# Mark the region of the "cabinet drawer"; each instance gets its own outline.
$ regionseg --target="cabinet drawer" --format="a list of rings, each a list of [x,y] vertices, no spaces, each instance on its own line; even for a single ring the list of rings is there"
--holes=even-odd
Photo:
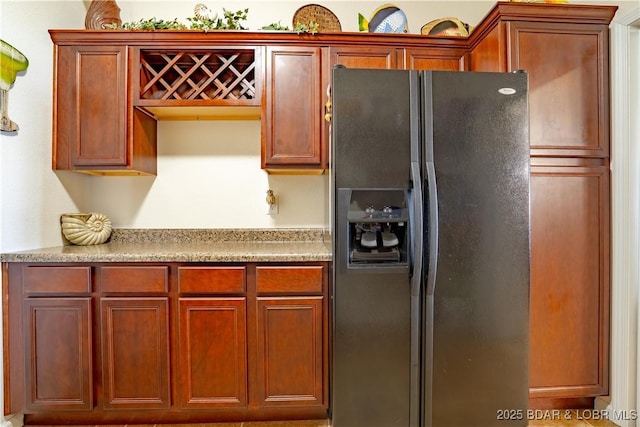
[[[323,266],[320,265],[316,266],[288,266],[284,267],[280,266],[257,266],[256,271],[257,291],[261,293],[294,293],[298,292],[311,293],[322,293],[323,289]]]
[[[61,266],[28,266],[23,268],[23,289],[25,294],[86,294],[91,292],[91,266],[77,266],[73,267]]]
[[[207,294],[230,293],[243,293],[245,289],[246,268],[242,266],[236,267],[179,267],[179,293]]]
[[[168,266],[109,266],[100,268],[102,292],[111,293],[149,293],[168,292]]]

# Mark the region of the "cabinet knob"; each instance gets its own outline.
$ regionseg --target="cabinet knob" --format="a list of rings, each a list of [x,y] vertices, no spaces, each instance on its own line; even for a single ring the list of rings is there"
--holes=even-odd
[[[327,101],[327,102],[325,105],[325,112],[324,117],[325,121],[330,122],[332,117],[331,110],[332,105],[331,104],[331,99],[330,97]]]
[[[325,108],[325,112],[324,117],[326,122],[331,122],[332,115],[332,111],[331,90],[331,85],[329,85],[328,84],[326,93],[328,98],[324,108]]]

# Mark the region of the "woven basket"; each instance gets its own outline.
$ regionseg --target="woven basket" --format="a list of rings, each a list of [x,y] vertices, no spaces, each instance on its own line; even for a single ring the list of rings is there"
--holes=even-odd
[[[315,4],[309,4],[299,8],[294,14],[292,22],[295,29],[297,23],[301,23],[307,25],[312,22],[317,23],[319,32],[341,32],[341,25],[335,14],[325,7]]]
[[[453,17],[447,17],[441,18],[429,22],[421,27],[421,34],[424,35],[460,36],[465,37],[469,36],[471,29],[468,24],[464,23],[457,18]]]

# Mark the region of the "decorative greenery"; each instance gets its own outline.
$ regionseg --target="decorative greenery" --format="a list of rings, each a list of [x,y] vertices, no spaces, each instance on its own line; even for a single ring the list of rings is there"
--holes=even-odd
[[[243,25],[243,21],[247,20],[249,9],[243,9],[233,12],[223,8],[223,16],[219,18],[218,14],[212,12],[205,6],[201,4],[197,5],[201,7],[202,13],[199,12],[197,8],[194,16],[186,18],[189,22],[189,27],[175,19],[168,21],[155,18],[143,19],[133,22],[125,22],[121,24],[111,24],[106,26],[105,29],[120,30],[183,30],[187,29],[198,30],[248,30]],[[311,21],[307,23],[296,22],[294,30],[297,34],[306,33],[317,34],[319,27],[319,23]],[[263,30],[289,31],[289,27],[283,25],[278,21],[262,27]]]
[[[312,33],[310,34],[315,34],[318,32],[319,24],[316,22],[311,21],[307,24],[302,23],[300,22],[296,22],[296,24],[294,28],[294,31],[299,34],[305,32]]]
[[[123,23],[119,26],[118,24],[111,24],[105,27],[108,29],[141,30],[182,30],[188,28],[176,19],[169,21],[154,18],[144,19],[134,22],[127,22]]]
[[[223,18],[216,16],[212,17],[200,16],[188,17],[187,20],[191,22],[190,29],[214,30],[217,29],[240,30],[246,30],[247,28],[243,27],[241,22],[246,20],[249,9],[239,10],[235,12],[229,11],[223,8]]]
[[[119,30],[183,30],[188,29],[211,30],[221,29],[234,30],[246,30],[247,28],[243,27],[242,21],[246,21],[249,9],[239,10],[235,12],[229,11],[223,8],[223,17],[218,17],[217,14],[213,17],[200,15],[186,18],[190,23],[189,27],[175,19],[168,21],[155,18],[144,19],[134,22],[125,22],[120,25],[116,24],[112,24],[105,27],[106,29]]]
[[[219,17],[217,13],[214,13],[203,4],[197,4],[195,11],[195,15],[187,18],[189,22],[189,27],[175,19],[168,21],[155,18],[144,19],[134,22],[125,22],[121,24],[111,24],[106,26],[105,29],[120,30],[183,30],[187,29],[200,30],[248,30],[243,25],[243,21],[247,20],[249,9],[243,9],[233,12],[223,8],[223,16]],[[297,34],[306,33],[317,34],[319,27],[319,23],[311,21],[307,23],[296,22],[294,30]],[[262,27],[263,30],[289,31],[289,27],[283,25],[278,21]]]
[[[280,21],[276,22],[278,23],[272,23],[266,26],[261,27],[262,30],[269,30],[284,31],[288,31],[289,29],[289,27],[281,25]]]

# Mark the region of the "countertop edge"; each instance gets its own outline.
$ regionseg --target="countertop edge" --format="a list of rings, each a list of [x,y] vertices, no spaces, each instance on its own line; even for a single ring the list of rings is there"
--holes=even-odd
[[[6,263],[14,262],[31,263],[98,263],[121,262],[183,262],[188,263],[195,262],[323,262],[332,260],[332,250],[328,237],[318,230],[264,230],[237,230],[239,239],[233,241],[229,239],[229,234],[234,230],[200,230],[179,230],[175,233],[160,230],[140,231],[140,235],[145,237],[138,241],[128,238],[124,240],[116,239],[103,244],[83,246],[67,245],[12,252],[0,254],[0,261]],[[147,236],[155,236],[157,239],[149,240]],[[175,237],[187,237],[182,240]]]
[[[80,255],[76,256],[70,255],[42,254],[12,254],[0,256],[0,262],[7,263],[108,263],[112,262],[131,263],[167,263],[171,262],[182,263],[238,263],[261,262],[328,262],[332,260],[331,254],[290,254],[286,255],[278,254],[252,255],[232,255],[222,256],[214,255],[203,256],[185,253],[177,254],[166,253],[161,255],[145,256],[124,254],[111,256],[97,255]]]

